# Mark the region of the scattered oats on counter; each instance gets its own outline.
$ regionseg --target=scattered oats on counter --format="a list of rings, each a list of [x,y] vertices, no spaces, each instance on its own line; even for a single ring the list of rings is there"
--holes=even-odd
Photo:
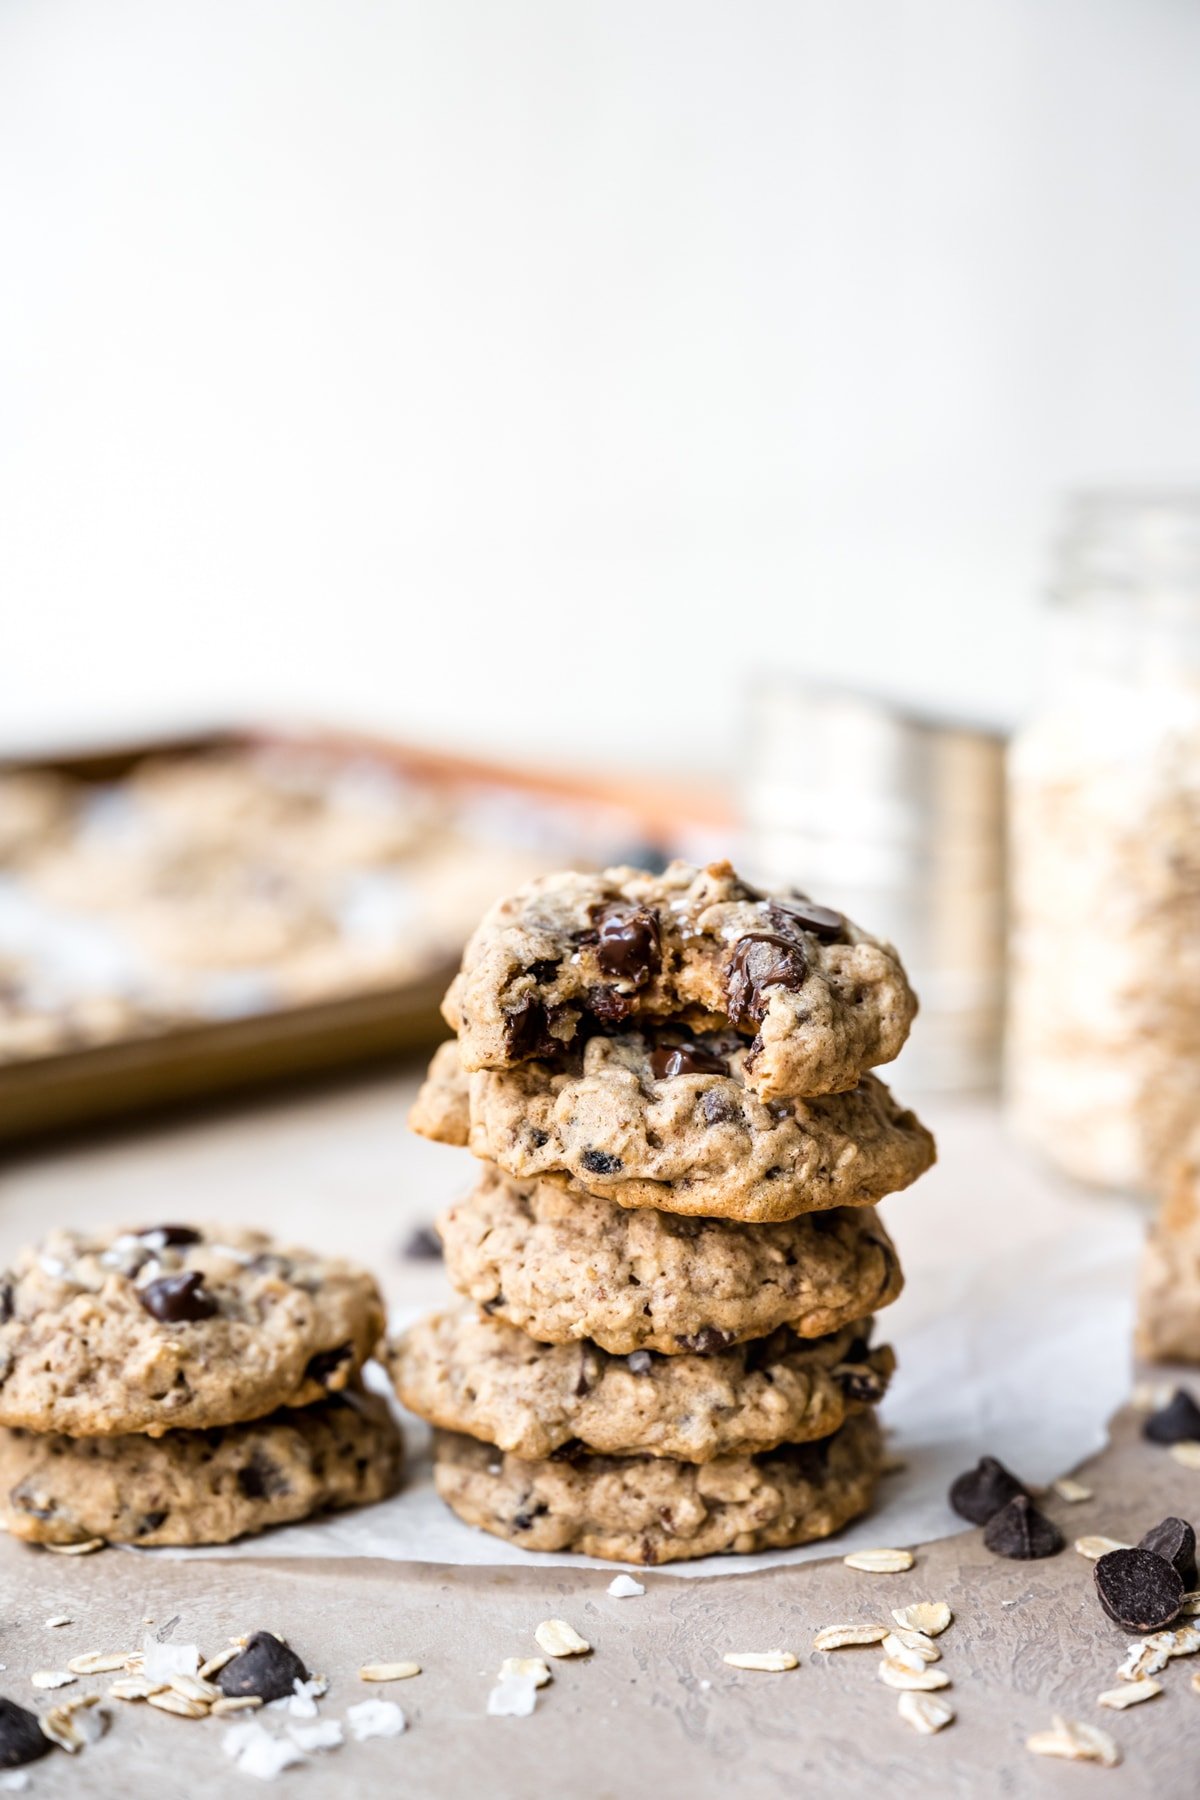
[[[31,1685],[38,1689],[47,1690],[59,1688],[72,1683],[77,1678],[67,1670],[40,1670],[34,1672],[30,1677]]]
[[[535,1686],[540,1687],[547,1685],[552,1678],[550,1669],[542,1658],[510,1658],[503,1659],[498,1675],[500,1681],[510,1678],[532,1680]]]
[[[772,1650],[764,1652],[730,1652],[723,1656],[724,1663],[739,1669],[766,1672],[782,1672],[794,1669],[798,1666],[798,1658],[789,1650]]]
[[[1093,1761],[1107,1767],[1116,1767],[1121,1759],[1121,1752],[1113,1740],[1099,1728],[1080,1721],[1069,1721],[1060,1715],[1054,1715],[1051,1730],[1036,1733],[1027,1739],[1026,1746],[1034,1754],[1072,1760]]]
[[[924,1665],[941,1660],[941,1650],[924,1634],[901,1628],[888,1634],[882,1641],[882,1648],[887,1656],[907,1667],[918,1669]]]
[[[1125,1681],[1120,1686],[1100,1693],[1097,1699],[1098,1705],[1118,1710],[1152,1699],[1163,1692],[1162,1684],[1149,1677]]]
[[[902,1608],[892,1609],[892,1617],[898,1625],[924,1634],[929,1637],[936,1637],[946,1630],[952,1622],[953,1615],[949,1606],[943,1602],[918,1602]]]
[[[900,1693],[898,1700],[898,1712],[900,1717],[920,1733],[928,1735],[934,1734],[953,1722],[956,1716],[955,1709],[948,1701],[928,1693],[910,1690]]]
[[[67,1669],[74,1675],[90,1675],[113,1672],[125,1669],[127,1664],[127,1653],[94,1652],[80,1654],[67,1662]]]
[[[885,1623],[868,1623],[827,1626],[819,1631],[813,1641],[813,1648],[819,1651],[833,1651],[844,1647],[871,1645],[879,1643],[889,1635],[889,1629]]]
[[[378,1683],[409,1679],[421,1674],[421,1665],[413,1661],[396,1661],[365,1664],[358,1671],[359,1679],[366,1682]]]
[[[40,1548],[56,1555],[73,1556],[85,1555],[106,1548],[106,1540],[99,1537],[74,1543],[66,1544],[43,1543]]]
[[[1158,1673],[1165,1667],[1172,1653],[1174,1641],[1173,1633],[1163,1631],[1130,1643],[1125,1661],[1117,1668],[1117,1675],[1121,1681],[1133,1683]]]
[[[69,1625],[74,1622],[70,1616],[66,1615],[56,1615],[45,1620],[45,1628],[50,1629],[55,1629]]]
[[[1064,1501],[1070,1504],[1082,1503],[1094,1498],[1094,1490],[1072,1477],[1060,1477],[1052,1483],[1053,1491]]]
[[[1095,1561],[1113,1551],[1132,1548],[1127,1543],[1104,1536],[1090,1535],[1075,1540],[1074,1547],[1077,1552],[1090,1560]]]
[[[950,1678],[943,1670],[921,1663],[916,1667],[910,1667],[890,1657],[880,1662],[877,1672],[880,1680],[894,1689],[930,1691],[951,1686]]]
[[[646,1591],[645,1586],[628,1574],[622,1573],[614,1577],[606,1591],[610,1596],[619,1598],[630,1597],[638,1597],[644,1595]]]
[[[548,1619],[539,1624],[534,1633],[535,1639],[541,1649],[548,1655],[559,1658],[588,1654],[592,1647],[569,1623],[559,1619]]]
[[[1170,1455],[1179,1463],[1187,1469],[1200,1471],[1200,1441],[1187,1439],[1174,1444],[1170,1448]]]
[[[43,1734],[61,1748],[72,1754],[97,1741],[104,1735],[111,1720],[106,1710],[99,1707],[99,1695],[86,1695],[69,1700],[49,1710],[39,1721]]]
[[[842,1558],[844,1565],[860,1571],[878,1573],[891,1573],[906,1572],[914,1566],[914,1556],[909,1550],[890,1548],[876,1548],[850,1553]]]

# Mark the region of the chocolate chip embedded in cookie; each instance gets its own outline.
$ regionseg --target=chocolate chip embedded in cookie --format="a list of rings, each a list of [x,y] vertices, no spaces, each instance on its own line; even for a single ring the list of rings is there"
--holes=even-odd
[[[753,1040],[744,1078],[764,1098],[818,1095],[852,1089],[866,1071],[897,1056],[917,1006],[895,952],[831,910],[790,894],[763,896],[738,878],[727,862],[698,869],[676,862],[661,877],[618,868],[597,875],[568,872],[539,879],[492,908],[472,937],[443,1007],[469,1070],[510,1068],[529,1059],[557,1057],[578,1039],[625,1023],[672,1022],[695,1032],[729,1027]]]
[[[801,1339],[784,1327],[764,1339],[725,1349],[718,1333],[712,1350],[664,1356],[641,1351],[632,1359],[612,1355],[591,1343],[545,1346],[510,1325],[482,1316],[470,1305],[421,1321],[389,1349],[386,1361],[403,1404],[442,1429],[476,1437],[529,1461],[583,1450],[612,1455],[647,1455],[699,1462],[827,1437],[852,1413],[883,1398],[895,1364],[890,1348],[869,1348],[871,1321],[861,1321],[827,1338]]]
[[[612,1353],[683,1351],[713,1333],[723,1345],[766,1335],[784,1323],[806,1338],[831,1333],[895,1300],[903,1285],[898,1258],[878,1215],[868,1207],[809,1214],[787,1223],[753,1226],[646,1210],[628,1211],[606,1200],[576,1192],[560,1177],[520,1183],[489,1167],[472,1194],[448,1210],[439,1221],[448,1275],[455,1287],[493,1315],[548,1343],[591,1339]]]
[[[859,1413],[832,1436],[807,1445],[788,1446],[759,1457],[735,1456],[697,1465],[662,1458],[582,1456],[573,1460],[522,1460],[469,1437],[437,1434],[434,1479],[442,1499],[466,1522],[529,1550],[574,1551],[607,1559],[651,1565],[727,1552],[749,1552],[797,1545],[828,1537],[870,1507],[882,1460],[882,1439],[874,1415]]]
[[[401,1434],[385,1403],[356,1387],[301,1409],[284,1409],[248,1425],[91,1439],[0,1429],[0,1518],[9,1534],[33,1543],[70,1544],[96,1539],[143,1546],[216,1544],[322,1512],[384,1499],[398,1484],[402,1455]]]
[[[936,1159],[932,1136],[874,1076],[865,1075],[851,1091],[805,1100],[762,1100],[751,1087],[746,1043],[731,1032],[686,1038],[667,1028],[593,1037],[562,1066],[535,1060],[506,1071],[479,1071],[469,1077],[469,1142],[473,1152],[521,1178],[565,1172],[581,1187],[629,1207],[645,1207],[757,1223],[783,1220],[823,1208],[869,1204],[917,1179]],[[437,1083],[444,1091],[450,1078],[444,1065]]]
[[[377,1343],[385,1321],[382,1302],[372,1277],[351,1264],[276,1244],[264,1234],[235,1228],[148,1227],[141,1231],[55,1232],[36,1248],[25,1250],[0,1282],[0,1425],[86,1437],[228,1425],[264,1416],[280,1405],[301,1406],[345,1387]]]

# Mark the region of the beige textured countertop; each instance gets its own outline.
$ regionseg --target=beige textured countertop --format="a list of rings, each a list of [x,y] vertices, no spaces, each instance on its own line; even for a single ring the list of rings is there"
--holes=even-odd
[[[348,1746],[280,1777],[280,1789],[312,1797],[391,1791],[440,1797],[570,1794],[585,1800],[776,1795],[1073,1795],[1098,1782],[1108,1794],[1183,1800],[1200,1782],[1200,1697],[1189,1685],[1200,1659],[1170,1666],[1164,1696],[1123,1714],[1097,1711],[1094,1696],[1110,1684],[1125,1640],[1092,1599],[1091,1565],[1071,1551],[1039,1564],[1006,1563],[987,1555],[974,1532],[921,1549],[911,1576],[869,1576],[832,1561],[753,1575],[686,1581],[648,1571],[644,1598],[616,1601],[605,1594],[611,1570],[417,1568],[378,1562],[168,1562],[117,1552],[66,1560],[0,1541],[0,1692],[30,1701],[29,1673],[90,1649],[136,1646],[145,1615],[208,1650],[243,1629],[274,1628],[333,1681],[328,1716],[371,1694],[397,1698],[411,1721],[403,1738]],[[467,1158],[408,1137],[403,1118],[413,1079],[409,1073],[66,1147],[10,1162],[0,1183],[0,1258],[52,1222],[207,1217],[249,1220],[373,1264],[392,1300],[431,1305],[445,1292],[439,1265],[404,1263],[397,1245],[471,1178]],[[1105,1204],[1051,1181],[1005,1142],[989,1110],[941,1102],[922,1108],[941,1140],[939,1169],[887,1209],[907,1266],[929,1266],[1037,1239]],[[30,1768],[30,1794],[171,1797],[255,1790],[220,1754],[221,1728],[115,1703],[113,1730],[75,1760],[58,1753]],[[917,1596],[948,1600],[957,1619],[941,1643],[959,1719],[937,1738],[919,1738],[897,1718],[896,1695],[875,1680],[876,1650],[813,1654],[811,1635],[824,1624],[872,1614]],[[1200,1477],[1139,1442],[1128,1419],[1088,1474],[1097,1498],[1057,1512],[1067,1531],[1127,1535],[1169,1511],[1200,1518]],[[531,1719],[487,1719],[483,1705],[502,1656],[536,1654],[532,1628],[547,1615],[566,1616],[595,1645],[592,1657],[559,1664]],[[1104,1725],[1126,1753],[1118,1771],[1034,1759],[1023,1744],[1057,1710]],[[800,1669],[780,1676],[739,1672],[721,1663],[725,1650],[785,1646],[800,1654]],[[420,1660],[422,1676],[391,1688],[369,1690],[356,1680],[360,1662],[377,1657]],[[51,1632],[44,1619],[65,1612],[75,1623]]]

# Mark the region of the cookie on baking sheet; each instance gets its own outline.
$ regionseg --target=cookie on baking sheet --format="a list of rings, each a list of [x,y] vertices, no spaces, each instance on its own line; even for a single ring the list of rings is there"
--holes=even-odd
[[[88,1437],[226,1425],[261,1417],[281,1405],[303,1406],[345,1386],[376,1345],[384,1324],[384,1307],[372,1276],[351,1264],[278,1244],[262,1233],[229,1227],[166,1225],[134,1231],[56,1231],[0,1275],[0,1425]]]
[[[726,1552],[747,1552],[799,1545],[827,1537],[869,1509],[882,1463],[882,1437],[873,1413],[863,1411],[828,1438],[755,1456],[735,1456],[700,1465],[648,1457],[617,1458],[582,1454],[569,1460],[524,1461],[469,1437],[439,1433],[435,1441],[435,1480],[440,1496],[462,1520],[528,1550],[579,1552],[612,1560],[650,1565]]]
[[[916,1181],[936,1160],[933,1137],[875,1076],[865,1075],[852,1090],[810,1099],[762,1101],[746,1083],[747,1047],[734,1033],[684,1039],[670,1031],[592,1037],[563,1069],[538,1060],[501,1072],[481,1071],[469,1076],[470,1148],[520,1178],[566,1172],[578,1185],[627,1207],[644,1207],[758,1223],[784,1220],[819,1209],[871,1203]]]
[[[325,1511],[382,1500],[397,1487],[402,1461],[402,1437],[386,1403],[355,1386],[306,1408],[283,1410],[245,1425],[89,1439],[0,1429],[0,1522],[13,1535],[33,1543],[70,1544],[97,1538],[142,1546],[216,1544]]]
[[[860,1321],[827,1338],[801,1339],[784,1326],[767,1338],[720,1350],[664,1356],[643,1350],[618,1358],[592,1344],[542,1345],[510,1325],[482,1316],[470,1304],[421,1320],[388,1349],[385,1359],[403,1405],[440,1428],[479,1438],[525,1460],[539,1460],[573,1446],[608,1455],[649,1455],[699,1463],[829,1436],[853,1413],[882,1399],[895,1365],[890,1347],[869,1348],[871,1320]]]
[[[579,1037],[628,1023],[672,1022],[696,1032],[731,1027],[752,1042],[743,1078],[763,1098],[809,1096],[852,1089],[866,1071],[897,1056],[916,1012],[916,1001],[895,951],[833,911],[794,894],[765,895],[739,879],[726,861],[698,869],[677,861],[660,876],[620,867],[597,875],[569,871],[535,880],[491,908],[471,938],[442,1010],[460,1042],[464,1068],[505,1069],[535,1057],[557,1057]]]
[[[892,1302],[903,1288],[901,1269],[890,1239],[874,1209],[863,1207],[808,1214],[787,1223],[753,1226],[645,1210],[628,1211],[607,1200],[576,1192],[562,1178],[517,1182],[489,1166],[473,1192],[442,1215],[438,1223],[448,1275],[455,1287],[493,1315],[548,1343],[587,1339],[618,1355],[643,1349],[666,1352],[717,1347],[766,1335],[785,1323],[803,1337],[823,1337]]]
[[[1138,1288],[1136,1345],[1139,1354],[1153,1361],[1200,1363],[1200,1133],[1196,1135],[1171,1172],[1161,1212],[1151,1227],[1142,1256]]]

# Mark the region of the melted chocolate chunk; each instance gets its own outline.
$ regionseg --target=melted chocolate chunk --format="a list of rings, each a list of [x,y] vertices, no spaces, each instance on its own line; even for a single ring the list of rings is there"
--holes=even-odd
[[[547,1011],[543,1005],[531,996],[527,996],[505,1015],[505,1053],[510,1059],[523,1060],[547,1053],[550,1042]]]
[[[1064,1540],[1060,1529],[1036,1508],[1025,1493],[1017,1495],[993,1515],[985,1527],[983,1541],[986,1547],[995,1554],[1016,1560],[1037,1560],[1057,1554],[1063,1548]]]
[[[402,1247],[401,1254],[406,1260],[423,1261],[441,1260],[443,1253],[442,1242],[435,1229],[427,1224],[416,1228],[409,1234]]]
[[[155,1237],[163,1247],[194,1245],[202,1241],[202,1233],[188,1226],[167,1224],[143,1228],[134,1234],[141,1238]]]
[[[1177,1389],[1168,1404],[1150,1415],[1143,1424],[1142,1433],[1145,1438],[1156,1443],[1171,1444],[1187,1440],[1200,1440],[1200,1408],[1186,1390]]]
[[[765,990],[771,987],[781,987],[795,991],[802,986],[807,974],[807,963],[802,947],[793,940],[773,932],[757,932],[744,935],[735,943],[726,978],[728,1012],[731,1021],[741,1029],[759,1025],[766,1013]]]
[[[168,1517],[168,1512],[164,1510],[156,1510],[144,1514],[138,1524],[136,1535],[141,1536],[148,1535],[158,1530]]]
[[[782,930],[797,926],[824,942],[834,942],[843,935],[846,923],[844,914],[798,897],[785,900],[773,899],[768,906],[768,915]]]
[[[683,1075],[698,1073],[726,1074],[728,1070],[724,1059],[695,1044],[684,1044],[674,1047],[660,1047],[652,1052],[650,1058],[651,1071],[655,1079],[668,1079]]]
[[[1028,1497],[1024,1485],[994,1458],[984,1455],[974,1469],[956,1478],[949,1491],[949,1500],[952,1507],[961,1517],[976,1525],[984,1525],[999,1511],[1017,1497]]]
[[[275,1463],[260,1450],[255,1449],[246,1463],[237,1473],[236,1479],[239,1490],[246,1499],[255,1500],[277,1497],[288,1492],[290,1484]]]
[[[721,1089],[714,1087],[705,1090],[700,1099],[700,1104],[706,1125],[711,1126],[734,1120],[738,1116],[739,1108],[731,1095]]]
[[[702,1355],[714,1354],[726,1348],[733,1340],[734,1334],[724,1332],[714,1326],[704,1326],[696,1333],[689,1335],[676,1335],[676,1341],[684,1351]]]
[[[36,1715],[11,1699],[0,1697],[0,1768],[11,1769],[38,1760],[54,1747],[52,1740],[43,1733]]]
[[[1094,1579],[1101,1606],[1111,1619],[1128,1630],[1143,1633],[1165,1628],[1178,1616],[1185,1590],[1183,1581],[1171,1563],[1153,1551],[1139,1547],[1112,1551],[1099,1558],[1094,1565]]]
[[[636,990],[644,987],[661,968],[660,926],[656,914],[647,907],[619,901],[605,905],[592,915],[597,932],[596,958],[601,971],[610,977],[631,982]]]
[[[225,1696],[259,1695],[265,1703],[293,1695],[295,1682],[309,1679],[306,1667],[289,1645],[268,1632],[260,1631],[251,1636],[244,1650],[217,1672],[214,1679]]]
[[[622,1158],[598,1150],[588,1149],[582,1154],[581,1161],[584,1169],[593,1174],[605,1176],[619,1174],[623,1168]]]
[[[652,1373],[653,1363],[651,1353],[644,1349],[639,1349],[627,1355],[625,1360],[630,1371],[636,1375],[641,1376]]]
[[[204,1276],[195,1270],[158,1278],[137,1291],[142,1306],[153,1316],[164,1323],[196,1322],[211,1318],[219,1312],[217,1300],[204,1288]]]
[[[1198,1577],[1196,1553],[1196,1537],[1193,1527],[1184,1520],[1172,1516],[1165,1519],[1145,1533],[1139,1541],[1138,1548],[1148,1550],[1164,1558],[1175,1570],[1188,1590],[1195,1588]]]
[[[328,1388],[333,1377],[352,1355],[352,1346],[347,1343],[314,1354],[308,1361],[305,1371],[305,1378],[319,1383]]]
[[[616,1025],[624,1021],[636,1009],[636,997],[632,994],[626,994],[616,988],[594,987],[587,992],[587,1009],[601,1025]]]
[[[586,1446],[581,1439],[572,1438],[555,1448],[550,1454],[549,1460],[564,1462],[571,1464],[577,1463],[585,1458],[588,1454]]]

